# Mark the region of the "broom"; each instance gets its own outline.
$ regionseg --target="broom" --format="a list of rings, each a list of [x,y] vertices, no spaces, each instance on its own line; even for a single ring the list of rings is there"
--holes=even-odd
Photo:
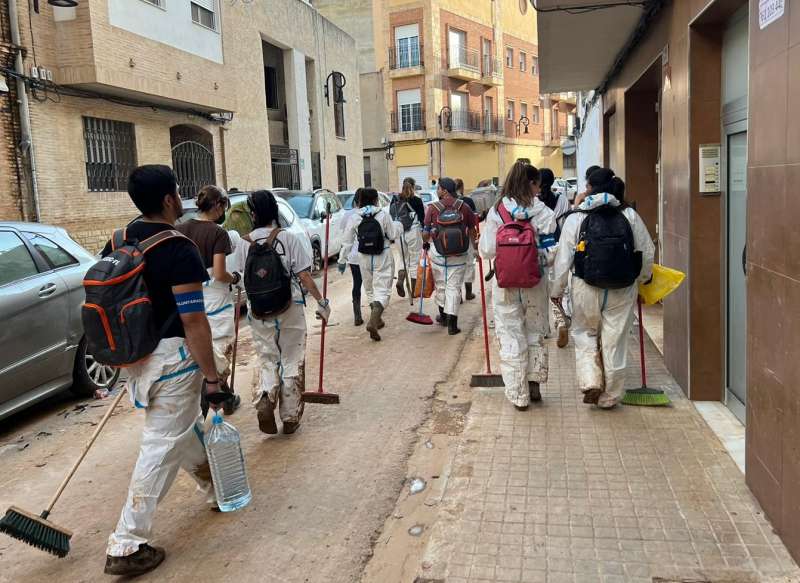
[[[667,406],[671,404],[670,399],[663,390],[647,387],[644,345],[644,339],[641,296],[637,300],[638,309],[639,329],[640,355],[642,386],[636,389],[627,390],[624,395],[622,401],[623,404],[635,406]]]
[[[62,558],[68,554],[70,549],[70,540],[73,534],[70,530],[51,523],[47,520],[56,503],[121,400],[127,391],[120,390],[84,448],[81,454],[63,480],[45,510],[38,516],[14,506],[10,507],[0,522],[0,532],[40,549]]]
[[[419,312],[410,312],[406,319],[410,322],[421,325],[430,326],[434,324],[430,316],[426,315],[423,310],[423,303],[425,286],[426,282],[427,268],[429,259],[427,250],[424,250],[423,255],[425,268],[423,270],[420,289]]]
[[[305,403],[328,404],[340,404],[339,394],[325,392],[323,386],[324,361],[327,321],[323,320],[321,324],[319,382],[318,391],[304,391],[301,395],[301,401]],[[323,282],[323,298],[327,299],[328,275],[329,261],[328,254],[330,229],[331,206],[328,202],[327,210],[325,236]]]
[[[485,282],[483,263],[479,253],[477,259],[478,260],[482,309],[483,329],[486,372],[473,374],[471,378],[470,387],[501,387],[505,385],[502,376],[498,374],[493,374],[491,369],[488,324],[486,301]]]

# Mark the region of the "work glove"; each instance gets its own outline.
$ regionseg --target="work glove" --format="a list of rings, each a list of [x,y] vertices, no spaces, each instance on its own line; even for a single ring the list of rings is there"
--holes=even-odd
[[[316,310],[316,315],[317,319],[323,320],[327,325],[331,311],[330,302],[327,298],[322,300],[318,301],[318,306]]]
[[[340,274],[344,274],[346,270],[346,263],[337,263],[337,267]]]

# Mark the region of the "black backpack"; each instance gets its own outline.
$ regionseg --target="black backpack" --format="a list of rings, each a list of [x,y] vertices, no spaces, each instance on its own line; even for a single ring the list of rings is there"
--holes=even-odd
[[[413,209],[407,201],[403,201],[395,196],[390,205],[390,215],[392,219],[401,223],[405,232],[409,231],[413,225],[416,212]]]
[[[633,285],[641,272],[642,264],[642,252],[636,252],[632,227],[621,208],[604,205],[590,211],[577,211],[587,213],[587,217],[582,222],[574,259],[575,275],[581,278],[589,285],[604,289],[621,289]]]
[[[358,245],[358,251],[363,254],[370,255],[379,255],[383,253],[385,244],[385,237],[379,221],[371,214],[363,217],[357,229]]]
[[[446,206],[439,201],[432,203],[439,213],[436,224],[437,233],[434,239],[434,246],[439,254],[446,257],[467,254],[470,243],[461,210],[464,204],[463,200],[459,199],[451,206]]]
[[[285,312],[291,304],[292,299],[291,276],[284,266],[277,248],[278,244],[283,248],[282,242],[275,240],[282,229],[276,228],[267,238],[254,241],[251,245],[246,260],[244,274],[244,285],[250,305],[250,312],[254,318],[262,320],[270,318]]]
[[[101,364],[118,367],[129,366],[145,358],[155,350],[165,330],[177,316],[177,312],[165,323],[164,329],[159,330],[155,322],[154,311],[144,276],[146,254],[157,245],[173,238],[189,239],[176,230],[162,231],[141,242],[128,240],[125,228],[114,232],[111,239],[111,253],[99,261],[87,271],[83,281],[86,299],[81,314],[84,331],[87,341],[87,351]]]

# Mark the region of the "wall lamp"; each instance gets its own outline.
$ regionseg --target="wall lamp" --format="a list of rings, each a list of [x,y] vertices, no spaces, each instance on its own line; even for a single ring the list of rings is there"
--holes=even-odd
[[[332,80],[333,81],[334,95],[334,103],[337,104],[346,102],[343,92],[343,89],[346,85],[346,77],[341,72],[333,71],[327,76],[324,86],[324,95],[327,105],[330,106],[330,99],[329,88]]]
[[[452,131],[452,109],[448,106],[444,106],[440,111],[438,115],[438,120],[440,128],[445,131]]]
[[[515,123],[516,133],[518,137],[521,133],[528,134],[529,132],[528,125],[529,127],[530,121],[527,116],[521,116],[519,120]]]

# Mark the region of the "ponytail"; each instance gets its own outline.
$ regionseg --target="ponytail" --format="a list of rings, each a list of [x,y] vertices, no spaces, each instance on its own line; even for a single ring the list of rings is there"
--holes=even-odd
[[[540,191],[539,198],[546,206],[552,210],[555,210],[558,197],[551,189],[555,179],[554,174],[550,168],[542,168],[540,171]]]

